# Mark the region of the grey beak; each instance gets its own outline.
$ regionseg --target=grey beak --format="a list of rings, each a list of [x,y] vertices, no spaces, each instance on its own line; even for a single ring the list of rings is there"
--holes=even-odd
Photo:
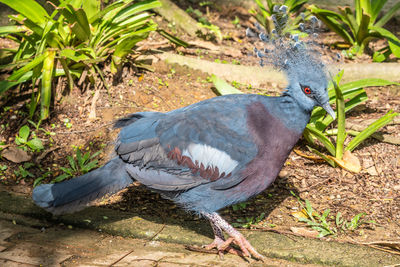
[[[323,104],[322,107],[334,120],[336,119],[336,115],[329,103],[328,101],[327,103]]]

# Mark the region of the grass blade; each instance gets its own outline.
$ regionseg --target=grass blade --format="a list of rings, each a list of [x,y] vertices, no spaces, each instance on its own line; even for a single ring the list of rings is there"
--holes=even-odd
[[[335,148],[332,142],[321,132],[314,127],[309,124],[306,127],[310,132],[312,134],[322,143],[329,152],[331,155],[335,156]]]
[[[188,43],[176,37],[161,29],[157,30],[158,33],[171,42],[179,46],[188,47],[189,45]]]
[[[350,141],[346,148],[346,150],[352,151],[362,142],[374,133],[379,129],[384,126],[391,122],[394,118],[395,117],[399,115],[399,113],[394,113],[391,109],[389,112],[374,122],[361,132],[355,137]]]
[[[394,15],[400,8],[400,2],[399,2],[393,6],[393,7],[388,10],[387,9],[387,13],[373,26],[379,27],[383,27]],[[380,2],[382,1],[377,1],[375,0],[375,2]]]

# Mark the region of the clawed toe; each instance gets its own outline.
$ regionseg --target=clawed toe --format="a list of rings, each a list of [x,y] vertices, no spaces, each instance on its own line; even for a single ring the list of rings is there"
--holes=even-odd
[[[222,259],[225,253],[228,253],[242,257],[249,257],[249,259],[252,255],[255,259],[263,261],[264,257],[255,250],[245,238],[241,235],[240,235],[236,237],[231,237],[226,240],[226,241],[218,237],[216,237],[212,243],[208,245],[203,246],[204,249],[209,250],[217,249],[219,255]],[[233,243],[238,246],[239,246],[240,250],[236,249],[231,246],[232,242]]]

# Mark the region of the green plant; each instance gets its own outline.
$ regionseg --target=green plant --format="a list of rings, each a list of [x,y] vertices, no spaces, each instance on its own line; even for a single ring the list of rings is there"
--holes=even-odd
[[[236,223],[232,223],[232,226],[237,227],[247,228],[251,228],[251,226],[260,222],[264,219],[265,215],[265,213],[261,213],[259,216],[255,217],[254,216],[250,217],[242,218],[238,218]]]
[[[40,102],[40,120],[46,119],[49,115],[49,108],[54,97],[51,95],[53,78],[57,76],[66,76],[70,91],[73,87],[76,79],[85,80],[90,83],[95,84],[99,78],[107,88],[103,72],[98,64],[110,59],[112,72],[119,70],[129,54],[133,54],[132,48],[140,41],[146,38],[151,31],[157,30],[157,26],[151,19],[151,14],[145,11],[161,6],[160,2],[156,0],[150,0],[142,1],[132,4],[133,0],[118,0],[101,10],[100,0],[60,0],[58,4],[50,14],[34,0],[0,0],[3,3],[14,9],[20,14],[8,16],[18,25],[0,27],[0,36],[4,36],[18,43],[19,47],[15,50],[9,50],[13,55],[11,64],[0,66],[0,70],[7,71],[13,70],[11,75],[4,81],[0,81],[0,94],[17,85],[23,89],[33,88],[30,106],[30,116],[31,118]],[[39,88],[35,88],[38,83]]]
[[[52,136],[56,135],[56,133],[51,131],[47,131],[47,130],[41,127],[40,128],[41,121],[40,121],[37,123],[33,122],[35,121],[28,120],[28,121],[31,125],[35,127],[35,131],[37,132],[38,131],[42,131],[45,135]]]
[[[16,144],[20,146],[25,149],[28,147],[34,151],[39,151],[43,149],[44,148],[41,140],[36,137],[33,132],[31,132],[28,125],[24,125],[19,129],[19,133],[16,136],[15,140]],[[29,138],[32,133],[33,136],[30,140]]]
[[[363,224],[373,224],[376,222],[372,220],[367,221],[361,218],[367,214],[363,213],[360,213],[354,216],[350,221],[346,221],[342,216],[340,212],[337,213],[335,217],[334,215],[329,216],[330,212],[330,209],[326,209],[321,216],[312,206],[311,202],[307,199],[303,201],[291,191],[291,194],[296,198],[302,209],[301,211],[292,213],[293,216],[298,220],[305,223],[313,229],[319,232],[319,237],[323,237],[329,235],[336,235],[338,232],[340,230],[344,232],[349,230],[353,231],[359,228]],[[331,226],[332,220],[335,226]]]
[[[68,118],[65,118],[63,121],[65,127],[68,129],[72,128],[72,124]]]
[[[14,172],[17,177],[20,177],[25,178],[29,176],[30,177],[34,177],[34,175],[30,172],[27,170],[30,168],[35,165],[35,164],[27,162],[22,165],[24,166],[19,165],[18,168],[19,169],[14,171]]]
[[[268,33],[271,33],[273,29],[277,30],[279,35],[283,36],[285,32],[295,33],[299,31],[296,30],[300,21],[309,17],[309,14],[303,14],[303,16],[297,16],[298,12],[308,0],[286,0],[281,3],[274,2],[271,0],[267,0],[267,5],[265,6],[261,0],[254,0],[257,5],[257,9],[252,9],[248,12],[255,18],[260,25],[265,28]],[[284,13],[281,7],[285,5],[287,9]],[[289,21],[289,20],[292,15],[295,18],[293,20]],[[278,23],[278,29],[276,26]]]
[[[4,178],[4,170],[5,172],[8,168],[8,166],[6,165],[0,165],[0,180]]]
[[[393,16],[400,7],[400,2],[396,3],[388,12],[379,19],[378,18],[387,0],[354,0],[354,11],[349,7],[338,7],[339,13],[329,10],[321,9],[314,5],[310,5],[308,9],[333,31],[343,38],[344,42],[351,47],[351,54],[362,54],[368,46],[369,42],[374,39],[386,39],[388,42],[388,46],[379,51],[375,51],[374,58],[377,61],[384,61],[392,52],[396,57],[400,57],[400,40],[391,32],[383,28],[383,27]]]
[[[39,177],[34,180],[33,187],[35,187],[41,183],[41,181],[47,178],[51,177],[52,173],[53,173],[50,168],[47,168],[47,171],[46,171]],[[43,171],[42,168],[41,171]]]
[[[335,222],[336,226],[343,231],[350,230],[350,231],[354,231],[364,224],[376,224],[376,222],[372,220],[364,220],[363,217],[367,214],[363,213],[360,213],[354,216],[350,221],[346,221],[342,216],[340,212],[339,211],[336,215]]]
[[[240,19],[236,16],[235,15],[235,19],[230,22],[238,28],[241,27],[240,23]]]
[[[240,202],[242,203],[238,203],[233,205],[232,206],[233,211],[236,211],[240,210],[245,209],[248,203],[246,202]]]
[[[203,14],[200,10],[196,9],[193,9],[190,5],[190,7],[186,9],[186,12],[192,15],[197,19],[198,23],[198,27],[207,29],[210,33],[211,34],[203,34],[202,32],[198,32],[199,36],[205,39],[211,39],[216,38],[220,41],[222,41],[223,37],[223,36],[220,29],[217,25],[212,24]]]
[[[368,99],[363,87],[374,86],[382,86],[396,83],[380,79],[364,79],[338,86],[343,75],[343,70],[333,80],[329,87],[329,91],[330,103],[336,102],[337,122],[337,129],[326,130],[333,122],[333,118],[329,116],[325,117],[326,112],[320,107],[314,109],[309,123],[304,131],[303,135],[310,145],[316,146],[315,140],[318,140],[326,149],[330,155],[325,155],[316,149],[309,147],[311,151],[321,157],[333,167],[340,166],[354,172],[359,172],[361,168],[351,153],[355,148],[379,129],[391,122],[398,113],[390,111],[360,132],[352,131],[346,131],[345,124],[345,113],[364,102]],[[355,137],[345,146],[345,141],[349,133]],[[330,138],[332,135],[337,137],[335,145]]]
[[[102,152],[100,151],[99,151],[91,155],[89,151],[82,155],[81,149],[77,148],[75,154],[75,159],[71,156],[67,156],[69,163],[70,167],[60,167],[60,168],[64,173],[55,178],[52,182],[60,182],[66,179],[67,178],[76,176],[84,174],[97,167],[98,163],[98,159],[94,159]]]

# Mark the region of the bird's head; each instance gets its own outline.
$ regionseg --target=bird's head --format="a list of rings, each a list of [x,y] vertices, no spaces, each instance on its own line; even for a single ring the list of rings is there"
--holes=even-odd
[[[306,51],[297,51],[296,55],[290,59],[287,60],[284,68],[283,68],[287,76],[289,83],[287,88],[288,92],[287,93],[291,95],[304,110],[311,112],[315,106],[320,106],[325,109],[327,113],[335,119],[335,113],[329,103],[328,89],[327,91],[328,82],[324,66],[322,62],[317,58],[314,57]]]

